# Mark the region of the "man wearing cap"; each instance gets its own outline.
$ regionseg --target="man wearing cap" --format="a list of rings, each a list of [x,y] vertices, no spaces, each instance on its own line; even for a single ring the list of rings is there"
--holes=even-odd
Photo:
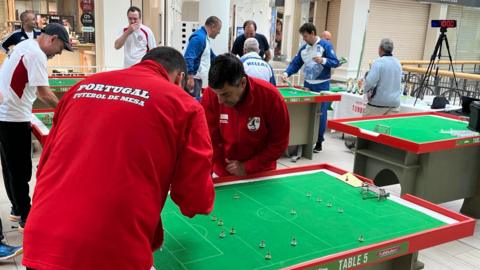
[[[18,44],[8,58],[6,58],[0,70],[0,150],[4,182],[8,197],[12,205],[10,220],[19,222],[19,231],[22,232],[30,210],[29,183],[32,171],[31,150],[31,128],[30,124],[32,107],[33,103],[37,97],[45,103],[52,107],[56,107],[58,100],[49,87],[47,68],[47,59],[61,53],[63,49],[71,51],[68,34],[63,26],[57,23],[51,23],[44,28],[44,32],[36,39],[28,39]]]

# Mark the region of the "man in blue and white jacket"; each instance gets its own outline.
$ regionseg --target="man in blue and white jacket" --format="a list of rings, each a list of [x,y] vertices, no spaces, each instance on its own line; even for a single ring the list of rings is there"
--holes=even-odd
[[[311,23],[305,23],[300,27],[299,31],[303,38],[306,44],[302,46],[282,76],[282,80],[287,81],[288,77],[297,72],[304,66],[304,86],[313,92],[328,91],[330,87],[331,69],[339,66],[339,63],[332,45],[329,41],[321,39],[317,36],[316,27]],[[314,150],[315,154],[322,150],[322,143],[324,140],[324,136],[327,120],[327,111],[330,103],[324,102],[321,105],[321,112],[319,132],[317,141]]]
[[[184,53],[184,57],[187,64],[188,79],[187,83],[187,87],[189,90],[189,94],[196,98],[200,97],[201,88],[208,86],[208,74],[211,63],[215,58],[216,56],[213,52],[210,46],[210,39],[214,39],[220,32],[222,26],[222,22],[217,16],[211,16],[206,19],[205,25],[196,31],[190,36],[188,45]]]
[[[270,64],[263,60],[259,54],[260,50],[259,46],[259,42],[254,38],[249,38],[245,40],[244,45],[243,55],[240,59],[243,64],[245,71],[245,73],[249,76],[261,79],[271,83],[272,85],[276,86],[276,83],[274,74],[273,69]]]

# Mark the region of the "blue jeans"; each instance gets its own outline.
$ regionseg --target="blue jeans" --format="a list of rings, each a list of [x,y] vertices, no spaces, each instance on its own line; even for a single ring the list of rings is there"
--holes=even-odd
[[[328,109],[330,106],[331,102],[322,102],[321,105],[321,112],[319,130],[318,134],[317,143],[322,143],[324,140],[324,134],[326,129],[327,123],[327,115]],[[305,81],[303,86],[307,88],[311,91],[315,92],[328,91],[330,87],[330,83],[329,81],[319,84],[309,84],[309,83]]]

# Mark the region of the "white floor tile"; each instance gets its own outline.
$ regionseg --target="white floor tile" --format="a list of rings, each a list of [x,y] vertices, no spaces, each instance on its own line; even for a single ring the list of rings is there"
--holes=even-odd
[[[435,262],[435,263],[444,267],[447,269],[458,270],[478,270],[477,267],[462,259],[448,254],[437,248],[432,248],[420,252],[420,262],[425,258]],[[431,267],[427,269],[432,269]],[[432,268],[435,269],[437,268]]]
[[[475,266],[477,268],[475,269],[480,269],[480,250],[471,250],[471,251],[460,254],[456,256],[455,257],[462,260],[462,261],[470,264]]]
[[[0,269],[3,270],[12,270],[23,269],[21,268],[17,268],[17,265],[15,260],[14,259],[10,259],[10,260],[0,262]]]

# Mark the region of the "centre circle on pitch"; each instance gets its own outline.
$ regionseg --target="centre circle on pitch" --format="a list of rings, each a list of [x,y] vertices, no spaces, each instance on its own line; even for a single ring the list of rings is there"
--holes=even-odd
[[[257,210],[257,216],[261,219],[266,221],[271,222],[277,223],[284,222],[287,220],[291,220],[295,219],[298,215],[291,215],[290,213],[291,209],[287,207],[280,205],[274,205],[272,206],[266,206],[262,207]]]

